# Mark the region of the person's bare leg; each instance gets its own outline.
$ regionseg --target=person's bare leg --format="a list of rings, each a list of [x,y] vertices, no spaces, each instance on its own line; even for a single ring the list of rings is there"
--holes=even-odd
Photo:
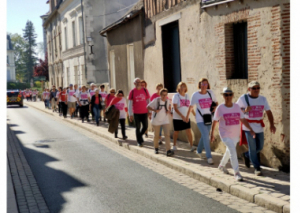
[[[173,146],[176,146],[177,139],[178,137],[179,131],[174,131],[173,136]]]
[[[189,142],[191,147],[193,146],[193,141],[191,129],[186,129],[186,132],[188,139]]]

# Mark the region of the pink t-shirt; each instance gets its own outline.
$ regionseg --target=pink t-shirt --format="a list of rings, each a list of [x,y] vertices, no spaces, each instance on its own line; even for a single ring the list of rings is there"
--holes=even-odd
[[[113,100],[115,96],[108,94],[105,99],[106,99],[106,106],[107,108],[112,100]]]
[[[147,106],[147,99],[150,99],[150,97],[149,93],[147,89],[142,88],[139,90],[138,90],[135,88],[131,90],[128,97],[128,100],[132,100],[133,102],[133,113],[136,114],[143,114],[148,113]],[[133,96],[132,94],[133,91]]]
[[[226,138],[230,138],[236,141],[238,141],[240,136],[240,119],[244,118],[244,115],[241,110],[239,106],[239,105],[234,103],[232,107],[230,108],[226,107],[224,103],[218,106],[215,112],[214,119],[214,120],[219,121],[219,132],[221,139]]]
[[[155,93],[151,96],[150,101],[151,101],[158,97],[161,97],[156,93]]]

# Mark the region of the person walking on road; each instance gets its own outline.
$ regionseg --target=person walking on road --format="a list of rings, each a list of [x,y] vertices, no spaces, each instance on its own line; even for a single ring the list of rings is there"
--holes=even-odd
[[[150,101],[153,101],[155,98],[160,97],[160,90],[163,89],[163,85],[164,84],[160,83],[156,85],[156,93],[152,94],[151,98],[150,96]],[[160,145],[164,144],[162,142],[162,128],[163,130],[162,126],[160,129],[159,144]],[[148,116],[151,121],[151,119],[152,113],[149,113]]]
[[[56,95],[58,108],[59,116],[63,115],[62,114],[62,105],[60,95],[63,89],[61,88],[63,87],[59,87],[58,90],[57,94]]]
[[[152,116],[151,123],[154,129],[154,141],[155,154],[158,154],[159,147],[158,140],[159,142],[159,138],[160,128],[162,127],[164,131],[165,136],[166,152],[166,156],[170,156],[174,155],[174,153],[171,149],[170,140],[170,131],[169,116],[171,113],[171,105],[169,100],[167,99],[168,91],[166,88],[160,90],[160,97],[156,98],[151,102],[148,104],[147,109],[152,112]]]
[[[49,109],[49,102],[50,94],[49,89],[45,89],[44,93],[43,91],[43,96],[42,97],[45,105],[46,106],[44,107]]]
[[[68,105],[67,100],[67,88],[65,87],[61,93],[60,92],[59,98],[61,101],[61,105],[63,117],[66,118],[67,116]]]
[[[204,78],[201,78],[198,84],[198,89],[200,90],[194,93],[193,94],[191,100],[191,105],[189,110],[192,110],[195,104],[197,109],[196,114],[196,119],[197,125],[201,133],[201,137],[199,142],[198,144],[197,153],[201,159],[202,157],[203,146],[204,146],[206,154],[208,164],[212,164],[214,163],[212,158],[210,146],[209,132],[210,132],[212,121],[212,114],[215,110],[217,105],[218,104],[215,96],[212,90],[210,90],[210,85],[208,79]]]
[[[53,112],[56,110],[57,106],[57,100],[56,96],[57,90],[55,86],[52,86],[52,89],[50,93],[50,97],[51,105]]]
[[[83,124],[84,122],[84,118],[86,118],[88,123],[90,121],[89,118],[89,109],[90,95],[87,91],[86,87],[84,86],[82,86],[82,91],[78,93],[77,101],[78,101],[80,108],[80,113],[82,121]]]
[[[125,131],[125,121],[127,116],[128,118],[128,110],[127,106],[126,99],[122,90],[118,90],[114,99],[111,101],[109,106],[113,105],[118,109],[120,113],[119,118],[119,122],[121,126],[121,128],[123,140],[126,140],[127,138]],[[118,127],[115,132],[115,138],[118,138]]]
[[[141,87],[147,89],[147,82],[145,80],[141,80]],[[148,128],[145,133],[145,137],[148,138]],[[148,113],[148,117],[152,116],[151,115],[151,113]],[[148,124],[148,119],[147,122]]]
[[[267,100],[266,97],[260,95],[260,86],[259,82],[255,81],[251,81],[248,85],[248,89],[249,93],[243,95],[238,99],[237,103],[245,114],[245,117],[250,125],[250,126],[254,131],[257,137],[253,138],[249,130],[245,125],[242,125],[240,145],[244,144],[248,144],[249,151],[243,154],[244,155],[245,163],[246,167],[250,168],[250,159],[255,169],[255,175],[259,176],[263,175],[262,174],[260,166],[261,165],[260,160],[260,152],[263,148],[264,144],[264,129],[265,125],[263,121],[263,117],[264,111],[266,112],[268,119],[270,123],[270,129],[271,133],[275,134],[276,128],[274,125],[274,120],[273,115]]]
[[[100,92],[99,92],[102,97],[102,103],[101,101],[102,107],[102,108],[100,112],[100,121],[102,121],[102,117],[103,115],[103,121],[106,122],[105,115],[105,100],[107,95],[108,95],[106,91],[105,90],[105,85],[101,85],[100,88]],[[101,115],[102,112],[102,116]]]
[[[141,81],[138,77],[134,80],[135,88],[131,90],[128,96],[129,104],[128,111],[129,109],[130,122],[133,122],[133,118],[134,119],[136,127],[136,135],[137,145],[139,146],[143,146],[144,141],[142,136],[146,131],[148,127],[148,114],[147,105],[149,102],[150,97],[149,93],[147,89],[141,87]],[[143,127],[141,131],[141,123]]]
[[[228,87],[224,88],[222,93],[225,103],[218,106],[216,110],[214,115],[211,133],[210,137],[210,141],[213,142],[215,138],[214,137],[214,129],[219,121],[219,132],[221,139],[226,146],[226,150],[218,168],[221,171],[226,174],[230,174],[226,168],[226,165],[230,159],[232,167],[234,171],[234,176],[237,181],[242,181],[243,179],[239,171],[239,167],[236,149],[236,145],[239,141],[240,131],[240,121],[247,127],[250,129],[250,133],[252,137],[255,137],[255,133],[249,125],[247,121],[244,117],[244,115],[240,108],[238,104],[233,103],[232,101],[234,94],[232,90]]]
[[[90,94],[91,99],[92,97],[95,93],[96,89],[96,85],[93,83],[91,83],[90,86],[91,88],[88,90]],[[91,112],[92,116],[92,120],[96,119],[95,118],[94,115],[95,117],[93,109]]]
[[[173,138],[173,150],[177,150],[176,144],[179,132],[185,130],[188,140],[190,144],[190,151],[193,152],[196,148],[197,147],[193,147],[193,140],[190,121],[189,116],[190,111],[189,110],[190,105],[190,101],[189,97],[187,93],[188,89],[186,84],[184,82],[180,82],[177,86],[177,92],[173,97],[172,101],[173,105],[173,125],[174,129]]]
[[[77,100],[75,92],[76,92],[73,87],[73,84],[71,84],[70,83],[69,88],[67,91],[68,105],[69,112],[71,119],[73,119],[76,106],[76,102]]]
[[[91,100],[89,110],[94,112],[94,114],[95,118],[94,118],[96,122],[96,125],[99,126],[100,111],[102,107],[101,102],[102,102],[102,98],[100,94],[99,93],[99,89],[95,89],[95,93],[91,98]]]

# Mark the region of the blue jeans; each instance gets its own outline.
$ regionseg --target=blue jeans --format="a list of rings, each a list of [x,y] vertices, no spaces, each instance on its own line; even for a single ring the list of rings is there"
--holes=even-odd
[[[47,108],[49,108],[49,100],[47,99],[44,100],[45,106]]]
[[[93,110],[95,118],[96,123],[99,123],[100,114],[100,110],[99,105],[95,104],[93,107]]]
[[[244,131],[245,133],[249,149],[249,151],[245,153],[245,156],[249,158],[250,158],[251,161],[255,169],[259,169],[260,167],[260,163],[257,157],[257,154],[263,149],[264,143],[264,133],[256,133],[256,137],[254,139],[253,137],[250,133],[250,131]]]
[[[209,158],[212,158],[210,146],[210,142],[209,135],[211,127],[211,125],[206,126],[205,124],[204,126],[204,122],[198,122],[197,125],[201,133],[201,137],[199,142],[198,145],[197,151],[198,153],[202,153],[203,147],[204,146],[206,153],[207,160]]]

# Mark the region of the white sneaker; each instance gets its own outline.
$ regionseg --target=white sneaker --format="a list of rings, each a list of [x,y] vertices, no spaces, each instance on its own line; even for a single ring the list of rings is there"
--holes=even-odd
[[[211,164],[215,164],[214,163],[212,158],[208,158],[207,160],[208,164],[213,165]]]
[[[196,147],[191,147],[190,151],[193,152],[196,150]]]
[[[201,159],[205,159],[206,157],[204,153],[198,153],[196,150],[196,153],[199,157]]]
[[[225,174],[229,174],[228,170],[224,167],[220,165],[219,164],[218,169]]]
[[[234,176],[237,182],[238,181],[243,181],[243,177],[241,176],[240,172],[237,172]]]
[[[176,146],[172,146],[174,147],[172,148],[174,151],[178,149],[177,148]]]

